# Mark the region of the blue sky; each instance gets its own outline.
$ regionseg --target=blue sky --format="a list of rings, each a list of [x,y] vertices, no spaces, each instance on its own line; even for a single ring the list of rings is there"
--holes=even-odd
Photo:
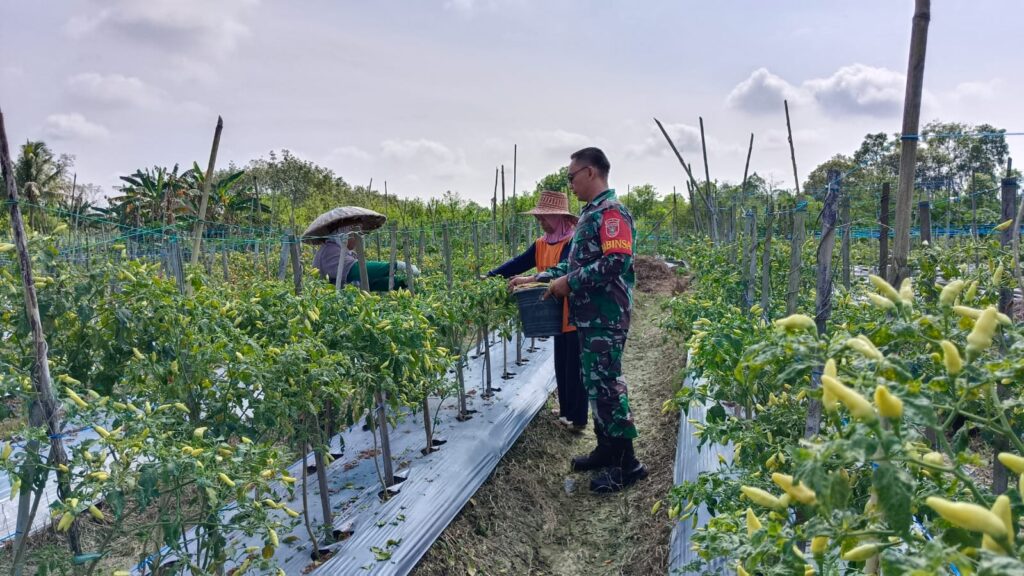
[[[801,177],[835,152],[851,153],[866,132],[899,131],[913,1],[906,0],[826,1],[709,1],[589,2],[562,0],[313,1],[229,0],[58,0],[5,3],[0,21],[0,99],[14,143],[39,138],[76,157],[79,180],[110,187],[121,176],[141,166],[204,163],[217,113],[226,119],[220,159],[240,163],[282,147],[333,169],[349,182],[383,184],[398,195],[427,197],[451,190],[480,202],[492,193],[494,166],[504,163],[510,176],[513,144],[519,145],[518,189],[523,190],[563,164],[574,149],[593,144],[605,148],[613,163],[612,184],[620,188],[650,181],[664,194],[683,182],[681,172],[650,119],[664,120],[688,160],[699,165],[698,115],[705,119],[712,179],[740,180],[749,133],[756,133],[751,169],[791,187],[782,98],[790,98]],[[935,2],[930,33],[923,118],[989,123],[1024,132],[1016,25],[1024,14],[1021,2],[992,0],[985,2]],[[1011,152],[1024,153],[1024,137],[1010,138]]]

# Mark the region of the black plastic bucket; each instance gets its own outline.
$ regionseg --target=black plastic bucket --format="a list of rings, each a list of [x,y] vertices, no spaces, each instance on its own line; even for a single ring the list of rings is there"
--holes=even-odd
[[[546,286],[522,289],[513,292],[519,309],[524,335],[531,338],[555,336],[562,333],[563,307],[562,300],[552,297],[542,300],[541,296],[548,290]]]

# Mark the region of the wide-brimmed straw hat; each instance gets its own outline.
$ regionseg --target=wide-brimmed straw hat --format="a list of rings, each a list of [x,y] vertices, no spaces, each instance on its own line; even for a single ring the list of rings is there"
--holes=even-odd
[[[578,216],[569,211],[569,204],[567,195],[561,192],[545,190],[541,192],[537,205],[534,209],[525,212],[525,214],[536,215],[557,215],[570,217],[574,221],[578,221]]]
[[[387,220],[386,216],[371,210],[361,207],[348,206],[335,208],[322,214],[315,219],[303,233],[302,240],[310,244],[321,244],[330,236],[337,234],[357,231],[368,232],[381,227]]]

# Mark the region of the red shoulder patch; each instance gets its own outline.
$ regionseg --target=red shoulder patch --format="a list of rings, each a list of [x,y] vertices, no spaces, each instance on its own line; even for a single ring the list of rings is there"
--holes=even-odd
[[[632,232],[628,221],[623,218],[619,209],[613,208],[602,213],[602,223],[600,231],[602,253],[607,254],[633,254],[633,243]]]

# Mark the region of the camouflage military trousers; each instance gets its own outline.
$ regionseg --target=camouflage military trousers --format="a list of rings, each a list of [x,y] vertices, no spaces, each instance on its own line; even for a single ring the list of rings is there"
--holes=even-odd
[[[622,377],[622,357],[628,332],[621,330],[578,328],[577,333],[580,339],[581,367],[582,379],[588,394],[595,423],[595,430],[602,431],[608,436],[622,438],[636,438],[638,434],[633,421],[629,405],[627,386]]]

